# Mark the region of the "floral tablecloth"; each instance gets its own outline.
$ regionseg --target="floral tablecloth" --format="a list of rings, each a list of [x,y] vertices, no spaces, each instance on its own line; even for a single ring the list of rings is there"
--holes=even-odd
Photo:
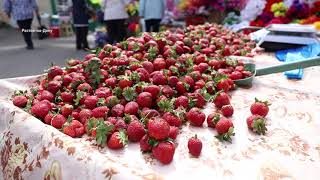
[[[38,76],[0,80],[0,179],[53,179],[57,180],[90,179],[117,179],[121,180],[148,179],[158,180],[163,179],[252,179],[319,179],[320,171],[320,67],[306,69],[303,79],[299,81],[287,80],[284,75],[280,73],[256,78],[253,87],[249,89],[240,88],[232,92],[232,103],[235,108],[235,112],[232,118],[235,126],[235,136],[232,144],[219,142],[214,136],[217,132],[206,127],[198,128],[187,125],[183,127],[182,131],[177,140],[177,147],[173,162],[169,165],[163,166],[148,154],[142,154],[139,150],[139,144],[130,143],[124,150],[114,151],[107,148],[98,148],[90,138],[72,139],[50,126],[44,124],[37,119],[12,105],[9,99],[14,89],[26,89]],[[250,114],[250,104],[254,101],[254,97],[268,100],[272,102],[267,125],[268,131],[265,136],[259,136],[247,131],[246,119]],[[204,146],[200,158],[193,158],[188,155],[187,140],[196,133],[202,139]],[[258,67],[279,63],[272,57],[267,55],[257,56],[256,61]],[[208,104],[205,110],[206,115],[214,110],[212,104]]]

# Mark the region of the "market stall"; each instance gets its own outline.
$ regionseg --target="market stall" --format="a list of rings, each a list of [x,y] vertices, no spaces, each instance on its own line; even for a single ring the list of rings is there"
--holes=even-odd
[[[317,179],[320,167],[320,139],[319,135],[320,101],[319,85],[320,67],[320,44],[305,43],[303,47],[269,53],[262,50],[260,45],[272,31],[282,34],[294,31],[287,27],[270,25],[272,18],[262,26],[259,13],[268,13],[278,20],[291,13],[295,14],[295,7],[299,5],[305,8],[310,5],[295,2],[286,6],[279,2],[264,1],[263,7],[253,1],[218,1],[182,0],[177,8],[185,12],[179,15],[175,6],[170,7],[171,11],[163,21],[163,31],[156,33],[142,33],[138,15],[138,1],[131,1],[126,7],[129,14],[128,25],[130,37],[120,43],[106,44],[107,35],[105,29],[96,29],[96,44],[100,47],[79,59],[68,59],[64,67],[52,65],[42,74],[38,75],[0,80],[0,176],[4,179],[53,179],[57,180],[70,179],[148,179],[152,180],[169,179]],[[304,35],[308,33],[317,43],[319,39],[316,24],[302,27]],[[239,22],[250,26],[249,20],[260,31],[232,31],[225,26],[238,30]],[[248,21],[240,20],[251,5],[258,5]],[[184,20],[182,24],[175,22],[175,14]],[[309,14],[298,19],[303,24],[308,19]],[[224,22],[226,26],[203,22],[220,22]],[[278,67],[266,68],[275,65],[283,65]],[[184,29],[177,27],[187,25]]]

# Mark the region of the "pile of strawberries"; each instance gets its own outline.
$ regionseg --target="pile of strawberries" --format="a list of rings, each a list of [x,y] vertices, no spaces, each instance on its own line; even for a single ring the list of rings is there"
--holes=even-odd
[[[67,66],[63,69],[57,66],[52,66],[38,83],[28,91],[16,91],[13,97],[13,104],[23,109],[47,124],[74,138],[81,137],[86,134],[94,138],[99,146],[106,146],[112,149],[121,149],[129,142],[139,142],[142,152],[152,152],[154,157],[164,164],[168,164],[172,161],[175,150],[175,141],[183,124],[188,123],[194,126],[202,127],[203,123],[207,120],[208,127],[215,127],[218,133],[217,138],[231,142],[231,137],[234,133],[232,121],[226,118],[233,115],[233,108],[230,104],[229,91],[235,88],[233,80],[245,78],[252,75],[250,71],[245,70],[243,62],[225,57],[231,55],[252,56],[251,51],[256,45],[248,36],[232,32],[219,25],[206,24],[197,26],[190,26],[183,30],[179,29],[174,32],[167,31],[159,33],[145,33],[140,37],[131,37],[124,41],[115,45],[108,44],[94,54],[85,55],[84,60],[71,59],[67,61]],[[263,116],[256,115],[248,120],[248,126],[256,132],[263,133]],[[202,111],[207,102],[213,102],[222,113],[213,113],[207,117]],[[200,140],[194,137],[190,145],[191,150],[195,143],[197,148],[189,151],[196,156],[200,155],[199,148]]]

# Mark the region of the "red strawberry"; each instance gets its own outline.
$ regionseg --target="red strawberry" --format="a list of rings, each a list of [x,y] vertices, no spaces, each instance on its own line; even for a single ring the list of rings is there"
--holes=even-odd
[[[175,140],[179,132],[179,128],[174,126],[170,126],[169,138],[173,139],[174,140]]]
[[[106,98],[110,96],[112,96],[112,92],[109,88],[105,87],[101,87],[95,90],[95,95],[99,98]]]
[[[150,82],[149,81],[149,79],[150,75],[146,69],[142,68],[138,68],[136,71],[136,73],[137,71],[140,77],[140,81]]]
[[[118,120],[116,117],[108,117],[106,121],[110,122],[111,124],[115,125]]]
[[[201,79],[201,80],[196,81],[195,84],[194,89],[201,89],[206,86],[204,85],[206,84],[204,80]]]
[[[97,106],[98,100],[99,100],[97,96],[87,96],[84,101],[84,103],[85,107],[89,109],[93,109]]]
[[[118,117],[122,117],[124,113],[124,106],[120,104],[115,105],[113,108],[112,106],[111,112],[112,116]]]
[[[192,156],[197,157],[199,157],[201,153],[202,148],[202,144],[201,140],[197,138],[197,135],[195,135],[195,136],[189,139],[188,142],[188,146],[189,152]]]
[[[74,98],[74,95],[70,92],[62,92],[61,94],[61,98],[63,102],[68,103],[72,103]]]
[[[184,76],[183,81],[189,85],[189,88],[193,88],[195,83],[192,77],[187,75],[188,76]]]
[[[80,84],[77,88],[77,90],[85,92],[91,92],[92,90],[92,88],[90,84],[87,83],[84,83]]]
[[[170,76],[168,79],[168,85],[172,87],[176,87],[176,85],[179,81],[179,78],[175,76]]]
[[[43,91],[42,91],[40,96],[40,100],[47,100],[51,102],[53,101],[55,97],[54,96],[52,93],[46,90],[45,90]]]
[[[207,70],[209,67],[210,66],[206,63],[200,63],[198,66],[200,73],[204,73],[206,70],[207,72]]]
[[[133,101],[132,102],[128,102],[125,106],[124,109],[124,113],[127,114],[136,115],[139,109],[139,107],[138,103],[137,103]]]
[[[229,75],[230,79],[234,80],[238,80],[243,78],[242,73],[238,71],[235,71],[233,72]]]
[[[127,132],[129,140],[133,142],[141,141],[139,140],[146,134],[145,131],[145,130],[141,122],[134,120],[135,121],[131,121],[127,128]]]
[[[201,75],[200,71],[194,71],[190,73],[190,75],[193,79],[195,81],[199,81],[201,77]]]
[[[182,107],[187,109],[189,106],[189,99],[185,96],[179,96],[175,101],[174,106],[175,104],[175,109],[176,109],[181,106],[182,106]]]
[[[73,106],[68,104],[65,104],[65,105],[61,107],[60,111],[63,116],[67,118],[68,118],[69,114],[70,116],[73,110]]]
[[[178,117],[172,113],[170,112],[166,112],[162,117],[164,120],[168,122],[170,126],[174,126],[179,127],[182,125],[182,120]]]
[[[75,120],[72,120],[71,123],[66,123],[66,126],[63,127],[63,132],[68,135],[74,138],[75,137],[81,137],[85,132],[83,124],[82,125],[79,121]]]
[[[169,135],[170,131],[170,125],[164,120],[161,118],[158,117],[150,119],[147,125],[148,132],[149,136],[157,140],[162,140],[166,139]]]
[[[51,124],[52,119],[54,116],[54,114],[50,113],[49,113],[45,116],[44,121],[46,124]]]
[[[54,94],[58,91],[60,90],[61,86],[61,82],[59,81],[50,81],[47,86],[47,90],[52,93]]]
[[[229,82],[228,79],[224,79],[220,80],[217,84],[217,88],[219,91],[222,90],[225,92],[228,92],[230,88]]]
[[[244,78],[249,77],[253,76],[252,75],[252,72],[248,71],[242,71],[242,75]]]
[[[220,61],[213,59],[214,60],[210,60],[208,63],[208,65],[212,67],[216,70],[218,70],[221,66],[221,65]]]
[[[221,114],[217,113],[213,113],[211,114],[207,117],[207,121],[208,127],[215,128],[215,127],[217,123],[221,118]]]
[[[224,92],[218,92],[215,97],[214,101],[213,101],[216,107],[219,108],[220,108],[225,105],[229,105],[230,104],[230,100],[228,94]]]
[[[127,129],[127,125],[124,120],[123,118],[119,117],[118,116],[116,123],[115,121],[115,126],[114,127],[116,131],[118,131],[122,129]]]
[[[127,143],[128,141],[128,137],[125,131],[123,130],[119,130],[121,131],[115,132],[110,136],[110,137],[107,143],[107,146],[111,149],[120,149],[124,147]]]
[[[27,97],[26,97],[22,95],[17,95],[19,96],[15,96],[12,101],[13,101],[13,104],[18,107],[23,108],[27,105],[28,100]]]
[[[272,105],[267,101],[261,101],[256,98],[255,99],[255,103],[252,104],[250,108],[251,113],[254,115],[259,115],[263,117],[264,117],[268,114],[269,110],[268,106]]]
[[[142,117],[146,118],[150,119],[148,118],[156,117],[160,116],[159,112],[157,110],[153,109],[143,108],[141,115]]]
[[[248,117],[246,121],[247,121],[247,125],[249,129],[256,133],[260,135],[262,134],[264,135],[267,130],[266,125],[266,119],[264,117],[257,115],[250,115],[252,116]]]
[[[204,63],[206,60],[206,56],[204,55],[198,55],[200,56],[196,56],[196,59],[195,57],[194,61],[196,64]]]
[[[186,117],[189,122],[193,125],[196,126],[200,126],[198,127],[202,126],[202,125],[206,118],[205,114],[202,112],[197,108],[192,108],[188,113],[187,111]]]
[[[186,83],[180,81],[178,82],[177,82],[176,86],[176,90],[177,90],[179,94],[183,94],[187,92],[190,87],[190,85]]]
[[[163,73],[158,72],[156,73],[152,76],[152,82],[156,85],[165,85],[167,83],[167,79]]]
[[[79,119],[80,118],[79,113],[81,111],[75,110],[71,113],[71,115],[73,118],[74,119]]]
[[[162,163],[165,164],[169,164],[173,159],[173,158],[175,151],[175,146],[172,142],[164,141],[159,143],[158,142],[157,146],[153,147],[152,149],[152,153],[154,157]]]
[[[166,85],[165,85],[163,86],[162,87],[161,92],[163,93],[161,94],[167,97],[173,97],[174,95],[174,91],[170,86]]]
[[[141,108],[146,107],[150,108],[152,105],[153,100],[152,95],[151,93],[147,92],[143,92],[141,93],[140,93],[136,99],[136,100],[138,104]]]
[[[31,109],[31,113],[36,117],[42,119],[44,119],[47,114],[48,114],[51,109],[51,105],[47,102],[44,100],[34,104]]]
[[[195,94],[191,95],[193,99],[195,102],[195,106],[199,108],[203,108],[206,104],[206,101],[203,96],[199,93],[193,93]]]
[[[48,71],[48,78],[50,79],[52,79],[56,76],[64,74],[63,73],[63,71],[60,67],[56,66],[52,66]]]
[[[158,71],[157,70],[165,69],[166,67],[166,63],[164,59],[162,58],[156,58],[153,62],[154,70]]]
[[[69,75],[68,74],[63,76],[63,81],[62,79],[63,82],[63,86],[67,87],[72,81],[74,79]]]
[[[59,129],[61,129],[65,122],[66,124],[67,120],[63,115],[59,114],[58,114],[56,115],[52,118],[51,125],[56,128]]]
[[[142,62],[143,69],[144,68],[150,73],[152,73],[154,70],[154,65],[149,61],[146,61]]]
[[[82,109],[79,113],[79,119],[81,122],[81,123],[85,124],[87,120],[91,118],[92,116],[92,111],[89,109]]]
[[[217,124],[216,125],[216,129],[219,135],[215,136],[221,141],[224,140],[229,142],[231,143],[232,141],[231,136],[234,136],[233,130],[234,132],[234,127],[232,121],[228,119],[224,119],[224,118],[220,120],[219,120]]]
[[[226,105],[222,106],[221,111],[222,115],[226,117],[229,117],[233,115],[234,110],[232,106],[233,105],[228,104],[230,105]]]
[[[113,88],[117,85],[117,78],[113,77],[111,77],[105,80],[106,87],[107,86]]]
[[[106,106],[99,106],[101,107],[97,107],[92,110],[92,116],[96,118],[106,118],[108,114],[109,110],[110,109]]]
[[[150,85],[143,88],[144,92],[148,92],[151,93],[151,94],[154,100],[155,99],[156,99],[160,92],[160,87],[155,85]]]
[[[149,143],[149,139],[150,140],[148,135],[146,134],[140,139],[140,143],[139,141],[141,151],[144,152],[151,151],[152,147]]]
[[[118,86],[122,89],[126,88],[127,87],[131,87],[133,83],[129,78],[129,76],[124,76],[122,77],[121,77],[118,83]]]

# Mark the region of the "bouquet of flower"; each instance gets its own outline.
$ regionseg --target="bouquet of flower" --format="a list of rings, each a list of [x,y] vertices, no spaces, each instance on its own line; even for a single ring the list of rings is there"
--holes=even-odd
[[[212,1],[209,1],[208,3],[209,7],[213,10],[217,10],[221,12],[228,11],[238,11],[244,8],[246,4],[247,0],[216,0]]]
[[[295,0],[288,10],[286,14],[287,16],[287,17],[291,18],[295,18],[300,19],[306,18],[308,17],[310,13],[310,9],[308,4],[303,2],[299,2],[299,0]]]
[[[206,6],[208,4],[208,0],[181,0],[179,4],[179,8],[182,14],[189,15],[206,15],[209,13],[205,10],[207,9]]]
[[[136,0],[131,0],[126,6],[126,10],[130,17],[131,16],[138,16],[139,12],[139,2]]]
[[[260,15],[258,15],[256,19],[250,22],[251,27],[252,26],[260,26],[262,27],[267,26],[270,24],[281,24],[294,23],[307,24],[311,24],[317,21],[318,19],[317,13],[319,13],[320,15],[320,1],[318,1],[314,2],[310,9],[310,5],[304,2],[305,1],[294,0],[290,6],[291,7],[287,7],[283,0],[267,0],[267,2],[263,11]]]

